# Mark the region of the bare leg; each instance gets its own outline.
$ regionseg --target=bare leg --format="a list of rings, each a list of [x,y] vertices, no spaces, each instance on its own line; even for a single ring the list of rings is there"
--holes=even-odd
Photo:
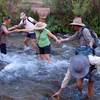
[[[40,58],[41,60],[45,60],[44,54],[40,54]]]
[[[31,43],[33,50],[36,50],[37,46],[36,44],[36,40],[35,39],[31,39]]]
[[[82,94],[83,84],[83,79],[79,79],[78,81],[77,79],[76,85],[81,94]]]
[[[88,97],[92,97],[93,95],[93,81],[89,80],[88,87]]]
[[[25,37],[24,41],[24,45],[27,46],[29,46],[30,38]]]
[[[51,63],[50,54],[45,54],[44,56],[45,60],[49,61],[47,62],[50,63]]]

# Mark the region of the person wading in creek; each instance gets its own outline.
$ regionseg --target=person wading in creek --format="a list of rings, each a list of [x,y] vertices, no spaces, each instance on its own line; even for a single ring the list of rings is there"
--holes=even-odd
[[[76,32],[75,33],[74,35],[70,36],[70,37],[65,39],[61,39],[60,42],[71,41],[75,39],[79,41],[79,46],[80,47],[76,48],[75,53],[76,55],[80,55],[81,54],[87,56],[89,60],[90,65],[91,63],[89,70],[88,75],[87,79],[88,77],[88,92],[87,97],[89,98],[93,96],[93,70],[95,69],[95,65],[99,66],[100,64],[100,57],[94,55],[93,52],[93,47],[94,41],[93,37],[92,37],[90,32],[88,28],[84,28],[84,29],[82,28],[86,26],[84,25],[86,24],[82,23],[82,21],[81,17],[75,17],[72,23],[70,24]],[[70,67],[71,67],[73,66],[69,66],[67,70],[67,72],[63,81],[62,82],[61,88],[55,93],[54,92],[53,97],[56,97],[60,95],[63,90],[67,85],[69,81],[71,78],[71,76],[74,76],[72,70],[71,72]],[[83,78],[82,78],[78,80],[77,81],[77,86],[81,93],[82,93],[83,83]],[[78,67],[77,65],[76,67]]]
[[[57,37],[51,33],[47,28],[46,30],[47,24],[43,22],[37,22],[35,25],[34,30],[36,34],[36,41],[39,49],[39,53],[41,60],[44,60],[49,62],[47,63],[51,63],[50,54],[51,48],[50,44],[51,46],[51,43],[49,37],[53,39],[58,43],[60,43]],[[26,31],[26,32],[31,30],[25,29],[18,29],[15,31]]]
[[[7,36],[11,33],[15,31],[13,30],[14,31],[9,31],[7,27],[7,25],[11,24],[11,17],[7,16],[3,18],[3,23],[1,23],[0,28],[0,47],[1,53],[6,54],[7,54],[7,50],[6,46],[7,40]]]
[[[23,12],[20,13],[20,18],[21,20],[19,24],[14,26],[8,29],[10,30],[19,28],[23,26],[24,27],[26,28],[24,29],[29,29],[33,31],[30,31],[26,32],[26,35],[24,41],[24,46],[25,44],[24,49],[25,51],[30,49],[29,46],[30,41],[31,42],[33,50],[36,49],[36,42],[35,44],[36,40],[36,36],[34,30],[34,25],[38,22],[36,20],[31,17],[29,17]]]

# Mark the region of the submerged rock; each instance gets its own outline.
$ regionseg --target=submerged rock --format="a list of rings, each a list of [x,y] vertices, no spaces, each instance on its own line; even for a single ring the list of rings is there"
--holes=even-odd
[[[14,100],[12,97],[3,95],[0,95],[0,100]]]
[[[5,67],[8,63],[4,61],[2,61],[0,59],[0,71],[5,68]]]

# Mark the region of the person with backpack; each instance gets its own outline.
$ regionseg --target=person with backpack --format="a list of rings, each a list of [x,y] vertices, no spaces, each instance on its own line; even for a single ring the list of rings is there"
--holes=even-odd
[[[6,41],[7,43],[7,37],[10,33],[14,32],[14,30],[10,31],[9,31],[7,27],[10,23],[11,25],[11,17],[9,16],[7,16],[3,18],[3,23],[1,23],[0,28],[0,47],[1,53],[6,54],[7,54]]]
[[[26,32],[26,35],[24,41],[24,46],[25,44],[24,49],[25,50],[29,50],[30,49],[29,46],[30,41],[31,42],[33,50],[36,49],[36,42],[35,44],[36,40],[36,36],[34,30],[34,25],[38,22],[36,20],[31,17],[29,17],[25,14],[27,13],[21,12],[20,14],[20,18],[21,20],[19,24],[14,26],[8,29],[10,30],[20,28],[23,26],[25,29],[29,29],[33,31]]]
[[[82,78],[81,78],[77,80],[78,90],[82,93],[83,84],[83,80],[84,78],[88,77],[88,92],[87,97],[89,97],[89,98],[93,96],[93,70],[95,69],[95,65],[100,65],[100,57],[99,57],[95,55],[94,54],[94,46],[96,43],[95,44],[96,40],[95,42],[96,37],[95,36],[93,37],[92,34],[88,28],[86,28],[86,26],[83,22],[82,24],[82,20],[81,17],[75,17],[73,21],[70,25],[72,26],[75,31],[75,34],[67,38],[59,40],[61,41],[59,42],[71,41],[75,39],[79,41],[79,47],[77,47],[75,51],[75,55],[83,55],[87,57],[89,61],[90,65],[89,71],[87,75],[85,76],[87,77]],[[65,87],[66,87],[70,80],[72,75],[73,75],[72,71],[70,69],[70,65],[67,70],[67,72],[63,81],[62,82],[61,87],[57,92],[53,94],[53,97],[55,97],[59,96]],[[78,67],[75,63],[74,65],[77,67]],[[82,60],[81,57],[80,60]],[[95,37],[95,40],[94,38]],[[79,62],[80,64],[80,61]]]

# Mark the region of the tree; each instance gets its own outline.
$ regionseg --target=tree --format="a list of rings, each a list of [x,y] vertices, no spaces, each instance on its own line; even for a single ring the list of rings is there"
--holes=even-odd
[[[72,11],[75,16],[83,16],[83,18],[85,14],[89,12],[90,12],[91,8],[90,4],[91,6],[91,2],[90,1],[92,0],[71,0],[72,4]]]

